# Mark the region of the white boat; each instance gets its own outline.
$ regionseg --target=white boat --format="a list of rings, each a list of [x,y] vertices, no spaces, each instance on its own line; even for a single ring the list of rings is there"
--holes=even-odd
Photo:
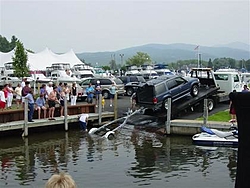
[[[216,129],[212,129],[205,127],[201,127],[201,133],[196,134],[192,137],[193,143],[197,145],[214,146],[233,146],[237,147],[238,145],[238,131],[236,130],[225,131],[221,131]]]
[[[51,78],[46,77],[44,74],[40,73],[34,73],[36,74],[31,74],[31,76],[27,78],[37,82],[42,83],[47,83],[51,81]]]
[[[15,87],[19,84],[17,83],[21,84],[22,80],[17,77],[2,76],[0,78],[0,85],[8,84],[12,84],[12,87]]]
[[[159,75],[157,76],[168,75],[173,75],[175,74],[168,69],[155,69],[153,70],[157,72],[156,73]]]
[[[94,77],[94,71],[93,67],[88,66],[88,65],[81,64],[77,64],[73,66],[72,69],[73,73],[76,77],[80,79],[85,78]]]
[[[68,75],[65,71],[56,70],[58,71],[52,71],[51,73],[51,77],[52,81],[56,82],[60,83],[58,82],[67,83],[75,83],[73,82],[79,83],[82,81],[74,76],[72,76]]]

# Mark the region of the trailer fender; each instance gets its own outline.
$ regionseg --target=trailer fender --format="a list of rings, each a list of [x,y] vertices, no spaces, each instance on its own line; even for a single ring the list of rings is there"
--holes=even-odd
[[[115,132],[113,131],[109,131],[103,136],[106,138],[110,140],[114,138],[115,136]]]

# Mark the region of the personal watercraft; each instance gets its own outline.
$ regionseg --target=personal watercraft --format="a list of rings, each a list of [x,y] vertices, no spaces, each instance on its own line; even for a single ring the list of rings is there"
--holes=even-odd
[[[222,131],[215,129],[210,128],[202,126],[201,129],[201,133],[196,134],[192,137],[193,143],[197,145],[216,146],[233,146],[237,147],[238,145],[238,130],[235,128],[231,130],[227,131]]]

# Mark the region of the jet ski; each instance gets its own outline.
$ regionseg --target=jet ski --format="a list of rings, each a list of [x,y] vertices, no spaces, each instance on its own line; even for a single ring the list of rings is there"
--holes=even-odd
[[[210,128],[203,126],[199,129],[201,129],[201,133],[196,134],[192,137],[193,143],[197,145],[212,146],[230,146],[237,147],[238,145],[238,132],[237,128],[233,128],[232,130],[226,131],[222,131],[215,129]]]

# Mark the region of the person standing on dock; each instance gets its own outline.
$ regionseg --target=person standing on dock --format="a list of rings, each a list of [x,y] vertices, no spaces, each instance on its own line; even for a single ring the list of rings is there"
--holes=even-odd
[[[100,82],[98,79],[95,86],[95,91],[96,103],[96,107],[98,107],[99,100],[99,96],[102,92],[102,88],[101,87]]]
[[[115,86],[115,82],[112,82],[112,84],[109,89],[110,91],[110,107],[114,106],[113,105],[113,103],[116,92],[117,87]]]
[[[30,93],[31,89],[29,86],[30,82],[26,81],[25,84],[25,85],[22,89],[22,102],[24,107],[24,102],[26,101],[24,101],[27,94]]]
[[[60,116],[63,117],[64,117],[64,108],[65,104],[64,100],[66,96],[65,93],[64,89],[62,89],[61,93],[60,91],[60,96],[59,100],[60,104]]]
[[[79,119],[80,127],[83,131],[87,132],[88,130],[87,131],[87,126],[89,115],[88,114],[84,114],[84,113],[80,115]]]
[[[87,99],[87,103],[92,104],[93,100],[94,92],[94,88],[93,88],[91,83],[89,83],[89,85],[86,89]]]
[[[14,90],[11,83],[9,83],[7,87],[8,94],[7,95],[7,109],[11,109],[12,108],[13,94]]]
[[[28,121],[30,122],[34,122],[33,120],[34,106],[34,101],[33,92],[31,89],[29,92],[25,97],[25,99],[28,99],[28,110],[29,108],[28,115]]]
[[[71,98],[71,105],[76,105],[77,96],[78,92],[77,90],[76,83],[73,83],[70,94]]]
[[[53,89],[48,96],[49,113],[49,120],[55,120],[54,115],[55,107],[57,99],[57,87],[55,86],[54,85]]]
[[[14,92],[16,95],[16,102],[17,108],[19,108],[21,104],[22,90],[21,84],[19,82],[17,86],[14,91]]]
[[[0,108],[2,112],[5,108],[6,102],[6,100],[5,95],[3,90],[4,88],[1,84],[0,89]]]

